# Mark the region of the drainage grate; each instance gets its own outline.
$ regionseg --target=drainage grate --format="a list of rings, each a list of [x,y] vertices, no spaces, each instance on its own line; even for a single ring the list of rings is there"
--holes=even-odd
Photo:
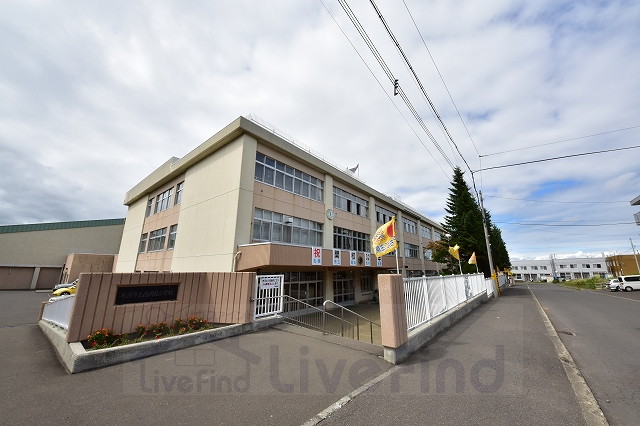
[[[569,331],[560,330],[556,330],[557,334],[558,333],[574,336],[575,334]]]

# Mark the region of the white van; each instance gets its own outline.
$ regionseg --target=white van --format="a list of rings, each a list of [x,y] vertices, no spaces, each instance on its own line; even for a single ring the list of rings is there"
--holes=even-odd
[[[640,275],[629,275],[625,276],[618,276],[619,285],[620,289],[625,291],[640,290]]]

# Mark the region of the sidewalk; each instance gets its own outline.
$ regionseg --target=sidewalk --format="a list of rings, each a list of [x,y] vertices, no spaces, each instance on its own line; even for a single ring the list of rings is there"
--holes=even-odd
[[[527,288],[515,286],[506,290],[500,298],[491,300],[471,313],[417,352],[405,363],[391,370],[384,379],[332,414],[321,425],[422,424],[476,425],[480,424],[503,425],[524,424],[572,425],[585,424],[580,407],[534,299]]]

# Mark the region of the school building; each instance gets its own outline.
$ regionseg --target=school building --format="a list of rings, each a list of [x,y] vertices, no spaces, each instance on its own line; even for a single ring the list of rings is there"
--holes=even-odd
[[[285,294],[318,306],[326,299],[345,304],[370,300],[377,285],[377,274],[396,270],[396,255],[390,254],[377,259],[371,252],[371,237],[377,228],[396,216],[398,245],[398,265],[403,276],[438,275],[442,266],[430,260],[429,241],[440,239],[443,230],[440,224],[422,215],[410,207],[366,185],[348,170],[332,165],[302,146],[285,138],[253,118],[240,117],[182,158],[171,158],[127,192],[124,202],[128,209],[115,272],[256,272],[261,275],[285,274]]]

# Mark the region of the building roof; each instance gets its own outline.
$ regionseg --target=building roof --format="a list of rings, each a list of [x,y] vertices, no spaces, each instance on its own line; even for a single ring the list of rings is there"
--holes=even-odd
[[[106,226],[122,225],[126,222],[124,218],[119,218],[115,219],[108,219],[96,220],[78,221],[60,222],[46,223],[28,224],[10,225],[0,226],[0,234],[24,232],[41,231],[56,230],[93,227]]]
[[[640,195],[636,197],[632,200],[630,202],[631,205],[640,205]]]

